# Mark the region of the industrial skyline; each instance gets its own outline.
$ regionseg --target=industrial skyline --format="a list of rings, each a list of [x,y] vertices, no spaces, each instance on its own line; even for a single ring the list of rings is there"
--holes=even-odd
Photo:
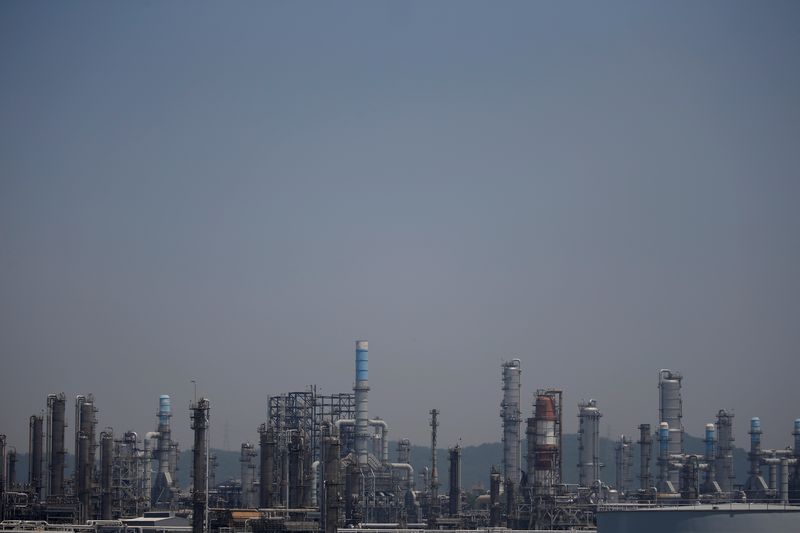
[[[658,427],[657,371],[666,367],[683,373],[683,425],[698,437],[722,408],[736,413],[735,445],[746,447],[749,418],[760,416],[765,449],[786,444],[795,418],[800,338],[800,179],[800,8],[796,2],[610,3],[599,5],[508,3],[501,7],[471,2],[302,4],[140,4],[3,2],[0,6],[0,293],[0,429],[19,450],[27,448],[27,416],[42,412],[48,393],[94,394],[100,428],[151,430],[159,395],[171,395],[174,440],[192,442],[187,416],[195,393],[212,401],[211,446],[255,440],[271,395],[315,384],[325,393],[353,389],[349,361],[353,338],[371,339],[371,412],[392,421],[393,433],[426,444],[430,409],[439,409],[441,446],[500,441],[501,362],[521,359],[521,411],[529,414],[536,389],[563,389],[564,432],[578,430],[577,403],[598,400],[602,436],[635,435],[642,421]]]

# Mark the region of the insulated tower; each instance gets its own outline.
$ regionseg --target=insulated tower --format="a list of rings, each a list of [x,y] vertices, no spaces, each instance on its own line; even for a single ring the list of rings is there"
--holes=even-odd
[[[501,405],[501,415],[503,426],[503,476],[508,490],[508,485],[519,486],[520,476],[520,437],[521,415],[520,405],[521,397],[521,367],[519,358],[502,364],[503,399]]]

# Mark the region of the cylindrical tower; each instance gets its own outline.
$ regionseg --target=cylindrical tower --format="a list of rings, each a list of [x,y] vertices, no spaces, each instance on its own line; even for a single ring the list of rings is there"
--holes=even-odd
[[[42,473],[43,443],[43,416],[32,415],[30,418],[29,437],[29,472],[28,481],[38,501],[42,495],[42,486],[43,482]]]
[[[454,447],[449,449],[449,503],[449,512],[451,517],[456,517],[460,515],[461,511],[461,459],[462,451],[460,445]]]
[[[501,524],[501,515],[500,492],[501,477],[499,472],[496,471],[493,465],[490,476],[490,510],[489,527],[499,527]]]
[[[170,465],[170,456],[169,458],[171,439],[171,424],[170,420],[172,416],[171,409],[171,399],[169,395],[164,394],[159,397],[158,426],[158,440],[156,454],[158,461],[159,469],[159,473],[170,474],[171,478]]]
[[[658,490],[661,492],[674,492],[670,489],[669,468],[669,458],[670,454],[669,450],[670,428],[668,422],[661,422],[659,425],[658,437],[659,445],[659,457],[658,461],[659,467],[659,477]],[[674,485],[671,486],[674,490]]]
[[[100,457],[101,467],[100,478],[101,500],[101,520],[111,520],[112,516],[112,475],[113,453],[113,432],[110,430],[101,432],[100,437]]]
[[[260,460],[260,498],[259,503],[261,508],[269,508],[273,506],[274,461],[275,441],[274,430],[263,423],[259,428],[261,453]]]
[[[355,382],[354,389],[356,414],[355,435],[355,450],[358,466],[366,466],[368,461],[368,447],[370,439],[369,426],[368,401],[369,384],[368,381],[368,341],[359,339],[356,343]]]
[[[202,398],[191,407],[191,427],[194,431],[193,466],[193,480],[192,503],[193,514],[192,533],[204,533],[207,514],[208,486],[208,465],[209,461],[207,432],[209,425],[210,402],[207,398]]]
[[[340,459],[340,442],[338,436],[333,432],[325,437],[324,476],[324,499],[325,503],[324,528],[325,533],[336,533],[339,526],[340,501],[342,501]]]
[[[506,485],[511,484],[518,486],[520,479],[520,461],[521,457],[520,440],[521,412],[520,408],[521,398],[521,363],[518,358],[502,364],[502,379],[503,399],[501,403],[501,415],[503,426],[503,474]]]
[[[409,438],[402,438],[398,440],[397,447],[397,463],[403,463],[410,464],[410,456],[411,444]]]
[[[794,420],[794,425],[793,435],[794,437],[794,445],[793,452],[795,457],[800,457],[800,418]]]
[[[717,440],[715,460],[716,480],[722,493],[730,493],[733,489],[735,478],[733,463],[733,444],[734,440],[733,429],[733,422],[734,414],[724,410],[718,410],[716,425],[717,435]]]
[[[705,437],[704,441],[705,447],[704,459],[707,465],[705,483],[703,489],[707,494],[715,491],[716,471],[715,456],[717,439],[716,441],[716,429],[714,424],[710,423],[705,425]]]
[[[533,435],[527,437],[532,440],[533,450],[533,473],[532,480],[535,496],[552,495],[555,487],[560,481],[558,471],[558,459],[560,451],[560,444],[557,428],[558,418],[556,410],[556,397],[551,394],[541,393],[536,396],[534,407],[533,428]]]
[[[670,455],[683,454],[683,435],[681,390],[682,374],[662,368],[659,372],[659,412],[660,422],[666,422],[670,429],[668,451]],[[674,486],[678,485],[680,474],[677,470],[668,474]]]
[[[243,508],[256,508],[254,493],[255,465],[252,460],[256,455],[253,444],[249,442],[241,443],[241,453],[240,457],[241,469],[241,504]]]
[[[6,434],[0,434],[0,511],[3,509],[4,501],[2,493],[3,493],[5,489],[6,475],[5,469],[6,469]],[[0,519],[3,518],[2,512],[0,512]]]
[[[57,395],[53,394],[48,397],[48,405],[49,417],[51,422],[50,443],[49,471],[50,479],[50,495],[64,495],[64,480],[65,458],[66,454],[65,447],[66,403],[66,398],[64,392]]]
[[[651,474],[652,448],[652,436],[650,432],[650,424],[639,424],[640,436],[639,442],[640,448],[640,490],[649,490],[652,485]]]
[[[631,439],[624,435],[620,435],[619,439],[615,447],[616,484],[617,490],[621,493],[628,493],[632,488],[632,479],[631,474],[633,465]]]
[[[588,487],[600,480],[599,437],[599,420],[602,415],[597,407],[597,401],[591,398],[588,403],[579,402],[579,430],[578,434],[579,442],[579,486]]]

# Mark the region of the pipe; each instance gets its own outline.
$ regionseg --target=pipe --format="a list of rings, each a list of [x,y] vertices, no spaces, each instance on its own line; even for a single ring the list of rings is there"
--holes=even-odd
[[[412,490],[414,485],[414,470],[412,465],[408,463],[389,463],[390,467],[393,471],[400,470],[404,470],[406,473],[406,482],[408,490]]]
[[[381,442],[382,440],[381,461],[383,465],[389,463],[389,452],[388,425],[386,421],[381,419],[368,419],[367,424],[371,427],[380,427],[382,433]],[[334,423],[339,432],[343,426],[352,426],[356,425],[356,419],[337,419]]]

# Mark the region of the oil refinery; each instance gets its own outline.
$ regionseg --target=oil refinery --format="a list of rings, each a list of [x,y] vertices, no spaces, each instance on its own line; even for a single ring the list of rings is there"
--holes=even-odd
[[[257,428],[258,444],[241,443],[239,479],[216,484],[215,461],[209,442],[213,403],[209,398],[194,399],[188,413],[175,413],[170,395],[159,396],[153,432],[117,431],[109,427],[98,432],[97,408],[93,394],[77,395],[74,401],[74,475],[67,477],[67,398],[64,393],[47,395],[44,414],[29,417],[28,477],[17,471],[18,451],[0,434],[0,526],[5,531],[160,532],[227,533],[236,531],[334,533],[339,529],[363,531],[480,530],[596,530],[602,532],[651,531],[800,531],[800,419],[793,421],[791,446],[768,450],[762,444],[763,430],[759,416],[749,419],[749,467],[745,484],[737,483],[733,457],[734,414],[721,408],[703,428],[704,453],[690,453],[685,447],[681,373],[666,369],[658,370],[658,419],[638,425],[638,436],[621,434],[614,448],[614,477],[605,474],[600,449],[602,403],[595,399],[578,402],[578,464],[564,465],[564,405],[562,389],[545,387],[534,392],[528,405],[522,399],[522,361],[516,358],[501,364],[502,457],[497,457],[500,467],[484,472],[489,489],[468,499],[462,483],[462,446],[449,447],[447,465],[437,465],[439,410],[429,410],[430,458],[422,472],[412,467],[410,439],[399,437],[392,457],[389,422],[369,412],[368,341],[355,342],[355,377],[352,391],[321,395],[315,387],[268,396],[265,421]],[[193,431],[191,489],[181,488],[178,477],[180,446],[172,437],[173,424],[187,424]],[[577,468],[577,484],[565,483],[564,468]],[[439,480],[448,479],[446,491]]]

